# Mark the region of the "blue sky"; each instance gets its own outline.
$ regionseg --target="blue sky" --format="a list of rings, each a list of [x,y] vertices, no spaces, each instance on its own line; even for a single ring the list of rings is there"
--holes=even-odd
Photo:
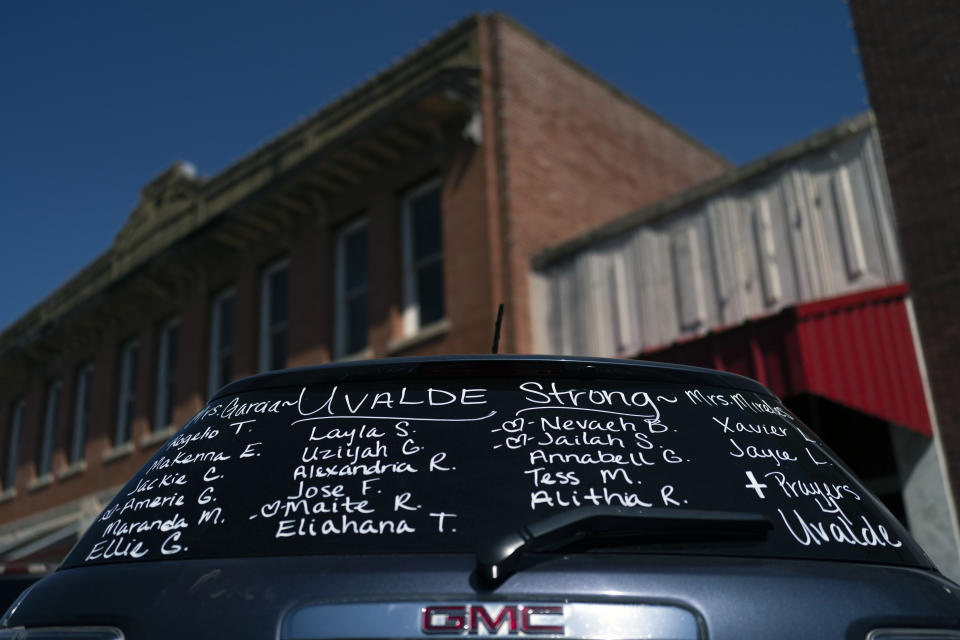
[[[769,1],[583,2],[522,1],[480,4],[458,0],[338,2],[69,2],[5,0],[0,5],[0,267],[0,329],[6,327],[108,247],[137,202],[140,187],[176,160],[189,160],[205,176],[216,173],[473,11],[502,10],[590,69],[736,163],[747,162],[868,108],[848,10],[842,0]]]

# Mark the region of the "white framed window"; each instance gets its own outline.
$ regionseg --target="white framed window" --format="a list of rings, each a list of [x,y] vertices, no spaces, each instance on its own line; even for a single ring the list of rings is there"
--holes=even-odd
[[[24,400],[18,400],[11,407],[10,419],[4,472],[2,489],[5,491],[13,489],[15,486],[17,466],[19,461],[20,445],[22,430],[23,416],[25,404]]]
[[[72,430],[69,454],[69,463],[73,464],[82,461],[85,457],[85,449],[88,426],[92,384],[93,364],[88,362],[80,366],[77,371],[74,388],[74,408]]]
[[[404,276],[404,331],[406,335],[414,334],[424,327],[443,319],[445,315],[444,296],[441,190],[442,182],[437,178],[427,182],[408,193],[403,200]]]
[[[208,388],[208,394],[212,396],[214,392],[229,382],[232,376],[234,347],[235,297],[235,289],[230,288],[217,295],[212,301],[211,310],[210,354]]]
[[[130,339],[122,345],[120,357],[120,374],[118,382],[118,400],[117,417],[114,434],[114,446],[118,446],[128,442],[131,438],[136,395],[136,382],[139,354],[139,342],[135,339]]]
[[[341,358],[362,352],[368,345],[368,245],[367,222],[364,217],[350,223],[339,232],[337,240],[336,267],[336,280],[335,357]]]
[[[60,404],[61,382],[57,380],[49,384],[47,390],[43,423],[40,431],[36,463],[36,474],[38,478],[45,476],[51,472],[53,451],[56,427]]]
[[[180,323],[178,318],[174,318],[167,321],[160,327],[157,356],[157,369],[154,414],[152,424],[152,430],[157,431],[165,428],[172,424],[175,395],[175,388],[178,356]]]
[[[259,371],[266,371],[286,368],[287,350],[288,305],[288,259],[283,259],[273,263],[263,270],[261,278],[259,359]]]

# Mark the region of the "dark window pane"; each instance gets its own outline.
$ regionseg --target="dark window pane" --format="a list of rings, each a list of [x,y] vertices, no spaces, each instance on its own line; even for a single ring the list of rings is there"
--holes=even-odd
[[[420,268],[417,273],[417,288],[420,313],[420,325],[424,326],[444,318],[443,279],[443,261],[436,261]]]
[[[161,335],[160,347],[157,358],[160,368],[158,372],[159,378],[156,392],[154,417],[150,429],[157,430],[168,426],[172,423],[178,353],[179,325],[174,322],[166,324]]]
[[[130,426],[132,422],[135,396],[138,358],[138,344],[129,342],[122,351],[120,371],[118,411],[116,429],[114,433],[114,446],[128,442],[130,436]]]
[[[134,408],[135,397],[139,346],[135,345],[128,350],[128,363],[127,386],[125,397],[125,405],[124,422],[120,440],[117,444],[129,441],[131,434],[131,430]]]
[[[413,256],[414,262],[441,252],[442,248],[441,222],[440,211],[440,192],[439,187],[413,200],[412,205]]]
[[[232,296],[221,301],[220,305],[219,322],[219,345],[221,350],[232,348],[233,342],[234,314],[234,298]]]
[[[122,434],[122,442],[126,442],[130,440],[132,429],[133,405],[133,400],[127,402],[127,416],[126,420]]]
[[[223,386],[230,382],[232,373],[232,354],[227,354],[225,355],[221,355],[219,359],[219,379],[217,383],[218,388]]]
[[[173,419],[174,391],[174,382],[168,378],[166,394],[164,400],[163,412],[161,418],[161,424],[154,425],[155,430],[156,429],[162,428],[171,424]]]
[[[120,441],[118,444],[126,442],[130,440],[134,403],[132,398],[127,400],[125,407],[125,419],[121,433]]]
[[[17,467],[19,460],[20,437],[22,428],[23,408],[23,401],[14,404],[12,408],[8,434],[7,445],[4,458],[6,465],[3,481],[3,490],[14,488]]]
[[[70,457],[70,462],[73,463],[83,459],[87,427],[88,423],[92,381],[92,369],[88,366],[81,369],[76,385],[77,400],[75,406],[76,414],[74,418],[74,427],[71,440]]]
[[[129,373],[127,376],[127,386],[126,390],[127,396],[127,401],[130,407],[129,411],[127,411],[127,423],[129,424],[133,419],[133,401],[137,394],[137,361],[140,356],[140,347],[135,345],[129,349]]]
[[[52,449],[59,406],[60,385],[56,384],[51,386],[48,391],[43,425],[40,430],[36,461],[36,468],[38,476],[42,476],[51,470]]]
[[[164,395],[163,400],[164,404],[160,422],[163,424],[154,425],[155,428],[161,428],[172,424],[175,389],[176,362],[177,358],[178,328],[174,326],[170,331],[168,337],[166,366]]]
[[[347,336],[346,353],[356,353],[366,348],[367,344],[368,329],[367,304],[367,298],[365,294],[356,296],[348,301],[347,318]]]
[[[271,369],[276,370],[285,368],[286,364],[286,330],[277,330],[271,334],[271,360],[269,364]]]
[[[168,330],[167,351],[167,356],[166,360],[167,366],[167,379],[172,383],[174,377],[177,369],[178,341],[179,337],[179,325],[174,325]]]
[[[345,264],[346,272],[345,276],[346,288],[348,292],[366,285],[368,264],[367,253],[367,237],[366,228],[362,227],[348,235],[345,240]]]
[[[45,422],[37,431],[34,466],[35,465],[37,471],[37,475],[42,475],[41,467],[42,461],[44,443],[45,427]]]
[[[126,442],[130,439],[135,397],[138,349],[135,347],[128,349],[125,366],[125,382],[126,387],[123,392],[123,414],[116,444],[121,444]]]
[[[138,345],[134,345],[130,350],[130,368],[128,393],[132,401],[136,391],[136,382],[138,362],[138,351],[139,353]]]
[[[283,268],[271,274],[269,281],[269,291],[270,297],[269,318],[270,326],[285,323],[287,319],[287,269]]]

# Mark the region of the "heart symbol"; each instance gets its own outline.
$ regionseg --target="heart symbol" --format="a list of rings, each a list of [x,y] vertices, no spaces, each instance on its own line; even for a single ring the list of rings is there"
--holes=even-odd
[[[511,421],[504,421],[502,425],[502,429],[510,433],[517,433],[523,430],[524,422],[524,418],[518,418]]]
[[[505,441],[506,446],[510,449],[517,449],[521,448],[526,444],[527,436],[523,434],[522,435],[507,437]]]

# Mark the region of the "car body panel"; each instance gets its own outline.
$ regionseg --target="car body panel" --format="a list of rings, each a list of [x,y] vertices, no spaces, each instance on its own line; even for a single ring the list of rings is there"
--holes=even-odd
[[[715,540],[708,531],[690,539],[671,531],[650,543],[618,539],[615,545],[556,547],[545,553],[521,553],[511,571],[493,584],[480,579],[478,559],[494,534],[520,534],[529,541],[538,522],[559,509],[535,510],[528,485],[516,485],[522,499],[496,503],[502,475],[521,472],[527,467],[497,469],[490,461],[527,459],[496,457],[489,447],[505,433],[474,441],[453,430],[443,437],[469,442],[460,473],[483,490],[452,489],[443,473],[411,490],[457,498],[465,505],[460,522],[477,528],[454,536],[451,548],[421,527],[406,550],[392,543],[354,544],[346,534],[304,536],[294,545],[275,544],[284,528],[261,529],[263,496],[234,502],[229,518],[219,523],[190,512],[193,552],[105,558],[95,543],[108,538],[122,501],[153,495],[142,471],[114,500],[57,572],[34,585],[0,618],[0,627],[116,627],[128,638],[211,637],[305,639],[456,637],[462,634],[427,627],[424,609],[432,606],[473,607],[493,615],[562,606],[569,623],[562,637],[629,637],[603,630],[613,616],[632,621],[638,637],[735,639],[764,638],[863,638],[878,628],[960,629],[960,587],[938,574],[907,533],[811,432],[792,427],[748,436],[790,438],[799,449],[815,448],[804,473],[835,473],[857,497],[856,510],[883,524],[904,543],[894,549],[874,541],[787,537],[769,508],[766,515],[781,531],[759,539]],[[308,387],[348,389],[406,384],[421,391],[427,382],[560,379],[582,385],[615,381],[627,385],[696,385],[757,395],[779,420],[795,420],[763,386],[744,378],[710,370],[623,361],[510,356],[406,359],[327,366],[263,374],[227,385],[183,431],[155,454],[153,464],[195,441],[187,437],[203,428],[211,408],[241,397],[303,397]],[[781,466],[771,457],[751,459],[702,436],[697,454],[734,462],[729,473],[697,475],[710,465],[690,463],[690,486],[704,485],[703,496],[688,509],[729,514],[741,504],[756,517],[774,478],[759,474]],[[278,492],[289,492],[290,467],[274,466],[275,474],[255,465],[219,494],[225,509],[239,487],[250,498],[259,482]],[[510,630],[499,617],[495,625],[459,629],[465,635],[562,636],[535,623]],[[818,517],[846,517],[836,499],[802,491],[786,499],[803,503]],[[482,424],[485,433],[498,431],[501,418],[521,414],[514,399],[495,403],[504,413],[495,424]],[[211,494],[176,486],[192,505],[204,503]],[[657,511],[682,514],[686,508],[677,505]],[[718,429],[705,413],[696,422]],[[694,431],[668,437],[699,439]],[[742,497],[724,503],[725,491]],[[448,413],[440,422],[455,427]],[[153,516],[177,520],[177,513]],[[203,482],[221,477],[212,471]],[[623,481],[611,473],[604,481]],[[287,431],[296,424],[284,418]]]
[[[470,580],[475,561],[470,555],[232,559],[108,565],[61,571],[35,585],[30,595],[2,620],[5,626],[110,625],[123,629],[128,638],[211,637],[277,638],[285,615],[300,606],[317,603],[611,602],[677,605],[694,612],[702,619],[706,636],[715,640],[755,638],[861,638],[876,627],[960,627],[960,598],[954,584],[925,570],[846,563],[768,559],[694,558],[680,556],[545,555],[492,592],[476,591]],[[411,629],[420,619],[411,611]]]

